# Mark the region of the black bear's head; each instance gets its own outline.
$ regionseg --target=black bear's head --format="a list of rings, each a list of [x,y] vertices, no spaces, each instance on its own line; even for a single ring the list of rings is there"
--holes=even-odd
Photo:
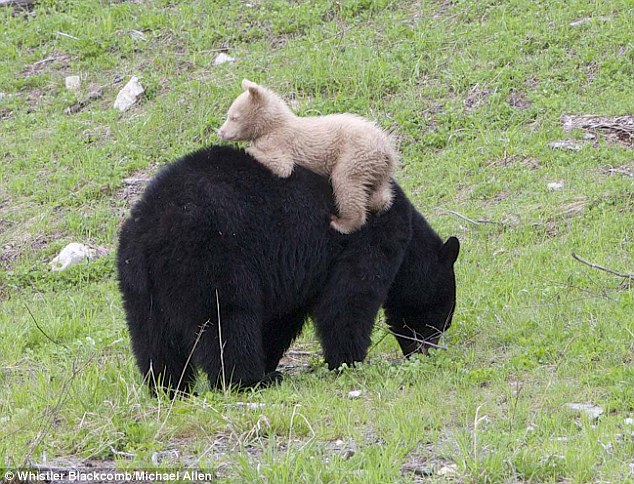
[[[454,271],[454,264],[459,254],[460,244],[456,237],[451,237],[438,248],[431,249],[425,244],[413,244],[408,253],[391,288],[384,307],[389,327],[396,338],[405,356],[417,353],[427,354],[429,347],[436,347],[442,334],[451,324],[456,302],[456,287]]]

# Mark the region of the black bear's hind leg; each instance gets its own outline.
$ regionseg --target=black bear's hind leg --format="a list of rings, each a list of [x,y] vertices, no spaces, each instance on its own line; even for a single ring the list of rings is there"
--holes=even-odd
[[[262,346],[262,333],[260,317],[258,313],[248,309],[234,307],[230,309],[222,309],[220,320],[220,332],[215,322],[207,328],[202,337],[196,352],[196,362],[207,373],[210,384],[213,388],[248,387],[255,385],[261,381],[265,375],[265,358]],[[220,344],[220,334],[223,340]]]
[[[191,364],[186,364],[190,353],[173,341],[166,341],[173,338],[160,337],[163,341],[155,341],[154,346],[148,346],[149,340],[144,341],[143,344],[133,344],[139,367],[150,389],[156,394],[160,391],[166,392],[172,398],[179,394],[185,394],[189,393],[193,384],[195,373]]]

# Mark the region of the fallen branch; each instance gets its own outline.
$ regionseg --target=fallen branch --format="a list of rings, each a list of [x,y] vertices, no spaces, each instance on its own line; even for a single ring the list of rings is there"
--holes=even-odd
[[[634,281],[634,274],[621,273],[613,270],[591,262],[587,261],[575,254],[574,250],[570,255],[576,260],[593,268],[604,271],[611,274]]]
[[[460,218],[466,221],[475,225],[488,224],[503,224],[500,222],[493,221],[485,219],[481,219],[475,220],[465,216],[457,212],[452,210],[448,210],[447,213],[451,214]]]
[[[447,212],[460,218],[466,221],[475,225],[480,225],[480,222],[477,221],[463,215],[457,212],[452,210],[448,210]]]

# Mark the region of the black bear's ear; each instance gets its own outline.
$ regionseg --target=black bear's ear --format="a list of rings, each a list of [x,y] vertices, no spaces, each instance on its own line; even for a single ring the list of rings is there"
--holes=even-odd
[[[440,250],[439,255],[439,260],[450,265],[455,263],[459,254],[460,247],[460,243],[457,238],[452,236],[444,243]]]

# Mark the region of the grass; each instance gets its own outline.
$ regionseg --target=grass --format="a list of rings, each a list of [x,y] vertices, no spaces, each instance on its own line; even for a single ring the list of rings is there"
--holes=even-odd
[[[634,7],[630,1],[410,1],[220,2],[117,2],[41,0],[31,11],[0,10],[0,247],[0,385],[0,465],[15,467],[30,463],[84,463],[128,469],[202,469],[228,482],[410,482],[414,480],[476,482],[634,482],[634,428],[625,421],[634,416],[634,289],[622,279],[578,263],[570,253],[622,272],[634,273],[634,194],[632,145],[610,143],[603,135],[585,143],[583,132],[563,133],[560,118],[564,114],[626,115],[634,113]],[[282,92],[303,115],[350,111],[372,118],[399,136],[403,162],[396,178],[442,236],[458,235],[463,245],[457,265],[458,309],[446,340],[448,350],[405,362],[381,322],[366,363],[337,375],[326,371],[311,327],[285,360],[287,377],[279,387],[240,395],[208,391],[201,378],[198,396],[172,402],[151,397],[143,385],[131,353],[114,270],[117,231],[132,202],[122,179],[148,173],[201,145],[218,142],[214,133],[245,76]],[[46,263],[71,240],[110,247],[110,254],[94,263],[52,274]],[[133,74],[147,87],[144,100],[123,115],[111,108],[117,92]],[[568,402],[599,404],[605,411],[596,421],[568,410]],[[103,95],[72,116],[63,111],[103,85]],[[580,151],[554,150],[547,144],[567,137],[584,142]],[[81,90],[74,94],[63,87],[67,75],[81,75]],[[214,67],[214,55],[224,50],[238,61]],[[471,223],[449,212],[495,223]],[[550,182],[564,182],[561,190],[548,190]]]

